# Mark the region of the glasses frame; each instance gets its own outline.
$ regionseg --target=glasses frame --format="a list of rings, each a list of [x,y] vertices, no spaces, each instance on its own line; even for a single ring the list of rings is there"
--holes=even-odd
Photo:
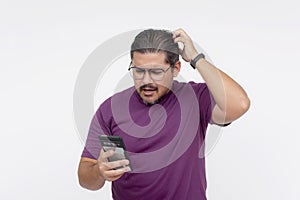
[[[147,72],[151,78],[152,79],[156,81],[158,81],[163,80],[163,79],[165,75],[165,74],[169,69],[174,67],[174,64],[170,64],[170,65],[167,69],[157,68],[149,68],[147,69],[146,67],[146,69],[135,66],[132,66],[132,62],[131,61],[128,69],[128,70],[130,73],[130,74],[134,80],[142,80]],[[150,71],[154,69],[157,69],[162,70],[163,74],[164,73],[161,79],[154,79],[152,76],[150,72],[152,72]],[[144,74],[143,74],[142,78],[138,79],[135,78],[133,74],[133,73],[130,72],[131,69],[139,69],[144,70]]]

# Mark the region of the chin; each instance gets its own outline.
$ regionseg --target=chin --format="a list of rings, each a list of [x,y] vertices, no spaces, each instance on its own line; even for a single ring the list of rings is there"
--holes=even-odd
[[[144,97],[142,98],[145,104],[147,104],[152,105],[157,103],[158,102],[158,98],[148,98]]]

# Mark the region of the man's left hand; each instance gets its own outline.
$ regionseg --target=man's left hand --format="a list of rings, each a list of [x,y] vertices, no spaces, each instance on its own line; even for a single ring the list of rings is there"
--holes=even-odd
[[[173,38],[175,43],[181,42],[183,45],[183,49],[179,49],[180,53],[180,54],[182,57],[186,62],[190,62],[193,59],[199,54],[194,46],[192,39],[190,38],[184,30],[180,28],[180,29],[175,30],[173,33]]]

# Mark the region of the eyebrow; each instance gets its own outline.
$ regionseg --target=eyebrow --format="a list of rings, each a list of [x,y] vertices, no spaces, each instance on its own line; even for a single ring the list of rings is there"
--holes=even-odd
[[[148,69],[146,70],[155,69],[160,69],[165,70],[162,68],[149,68],[145,67],[147,68],[142,68],[139,66],[133,66],[135,68],[141,69],[144,70]]]

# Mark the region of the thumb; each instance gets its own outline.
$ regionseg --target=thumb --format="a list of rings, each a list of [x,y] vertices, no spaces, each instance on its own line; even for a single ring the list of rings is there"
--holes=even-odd
[[[182,57],[183,53],[183,49],[179,48],[179,53]]]
[[[100,154],[100,155],[98,159],[99,161],[103,162],[107,162],[108,160],[106,159],[114,154],[114,151],[112,150],[104,151],[102,148]]]
[[[184,61],[189,62],[191,61],[187,58],[187,57],[184,50],[180,48],[179,47],[179,52]]]

